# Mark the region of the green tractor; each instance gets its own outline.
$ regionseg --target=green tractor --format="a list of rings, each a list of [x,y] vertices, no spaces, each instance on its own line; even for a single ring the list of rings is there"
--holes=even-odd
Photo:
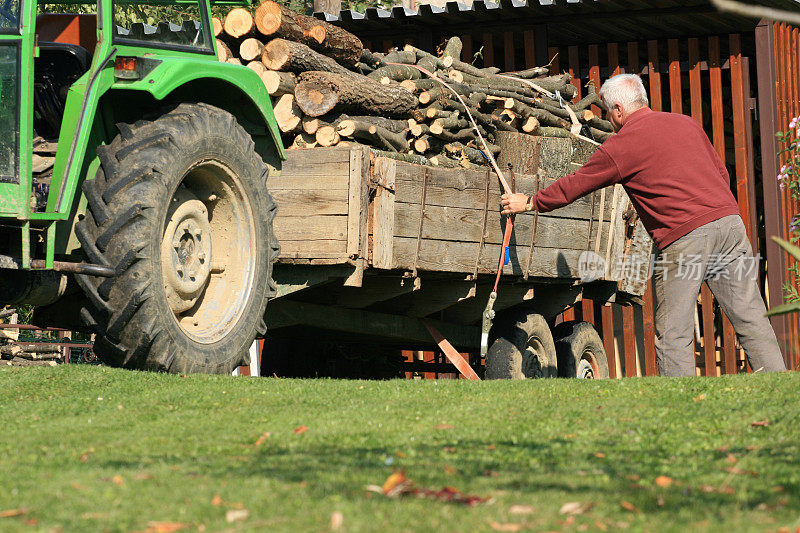
[[[279,248],[271,227],[276,208],[267,190],[267,175],[285,157],[268,94],[257,74],[246,67],[218,62],[208,0],[99,0],[95,6],[72,2],[57,4],[54,9],[79,13],[47,13],[33,0],[0,0],[0,303],[36,305],[35,321],[70,328],[87,328],[96,334],[95,350],[105,363],[115,366],[173,372],[227,373],[248,361],[248,350],[256,335],[265,331],[264,309],[276,289],[270,273]]]

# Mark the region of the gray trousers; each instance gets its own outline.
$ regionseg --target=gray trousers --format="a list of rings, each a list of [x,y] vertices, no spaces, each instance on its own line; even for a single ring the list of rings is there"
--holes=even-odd
[[[653,266],[655,317],[655,347],[660,374],[666,376],[695,376],[694,321],[697,296],[704,280],[730,320],[753,371],[778,371],[786,369],[775,334],[768,319],[764,316],[766,309],[757,284],[758,261],[752,255],[752,250],[742,219],[737,215],[730,215],[697,228],[656,253]],[[706,342],[713,342],[713,337],[707,335]]]

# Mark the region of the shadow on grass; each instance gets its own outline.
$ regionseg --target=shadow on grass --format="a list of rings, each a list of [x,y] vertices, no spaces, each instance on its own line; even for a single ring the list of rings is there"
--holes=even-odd
[[[287,485],[304,483],[311,496],[322,498],[334,493],[344,497],[362,498],[366,484],[380,485],[394,469],[406,469],[408,477],[416,486],[435,489],[451,485],[465,492],[486,495],[502,491],[525,495],[553,496],[561,501],[567,493],[570,500],[605,502],[618,506],[622,500],[633,501],[642,512],[669,513],[688,506],[704,508],[707,513],[724,513],[733,506],[754,510],[759,504],[775,505],[782,498],[789,497],[788,508],[799,509],[800,484],[793,474],[797,466],[795,444],[775,445],[750,451],[744,447],[708,453],[703,456],[676,456],[663,449],[613,449],[613,459],[598,458],[575,443],[564,439],[524,443],[505,441],[493,442],[491,451],[486,441],[461,439],[454,451],[442,443],[395,447],[337,447],[334,443],[303,446],[264,446],[256,450],[245,463],[238,456],[197,457],[184,459],[191,474],[216,479],[268,478]],[[175,464],[175,457],[154,455],[129,461],[108,461],[104,466],[116,470],[122,468],[139,469],[144,462]],[[665,465],[680,472],[693,471],[693,478],[675,475],[675,484],[669,487],[657,487],[653,481],[665,471]],[[729,453],[748,458],[744,474],[726,473],[724,459]],[[748,468],[762,468],[764,472],[749,473]],[[398,457],[398,450],[407,453],[405,458]],[[731,487],[733,493],[724,492],[723,487]],[[445,464],[454,470],[447,474]],[[773,489],[781,485],[781,493]]]

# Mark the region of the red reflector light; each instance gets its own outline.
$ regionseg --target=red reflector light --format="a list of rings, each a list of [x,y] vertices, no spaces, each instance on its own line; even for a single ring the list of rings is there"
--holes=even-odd
[[[138,58],[134,57],[115,57],[115,77],[121,79],[139,79],[137,68],[138,64]]]

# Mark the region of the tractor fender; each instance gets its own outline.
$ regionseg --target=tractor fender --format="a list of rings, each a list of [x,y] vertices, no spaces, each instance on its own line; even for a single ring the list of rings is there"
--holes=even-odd
[[[207,103],[231,112],[246,126],[257,127],[258,117],[262,119],[273,141],[280,159],[285,160],[285,153],[269,95],[262,81],[256,72],[244,66],[212,61],[206,58],[176,57],[161,57],[157,59],[144,58],[144,63],[152,67],[141,79],[133,81],[118,80],[109,88],[113,91],[118,90],[134,90],[147,92],[156,100],[166,100],[180,102],[192,101]]]

